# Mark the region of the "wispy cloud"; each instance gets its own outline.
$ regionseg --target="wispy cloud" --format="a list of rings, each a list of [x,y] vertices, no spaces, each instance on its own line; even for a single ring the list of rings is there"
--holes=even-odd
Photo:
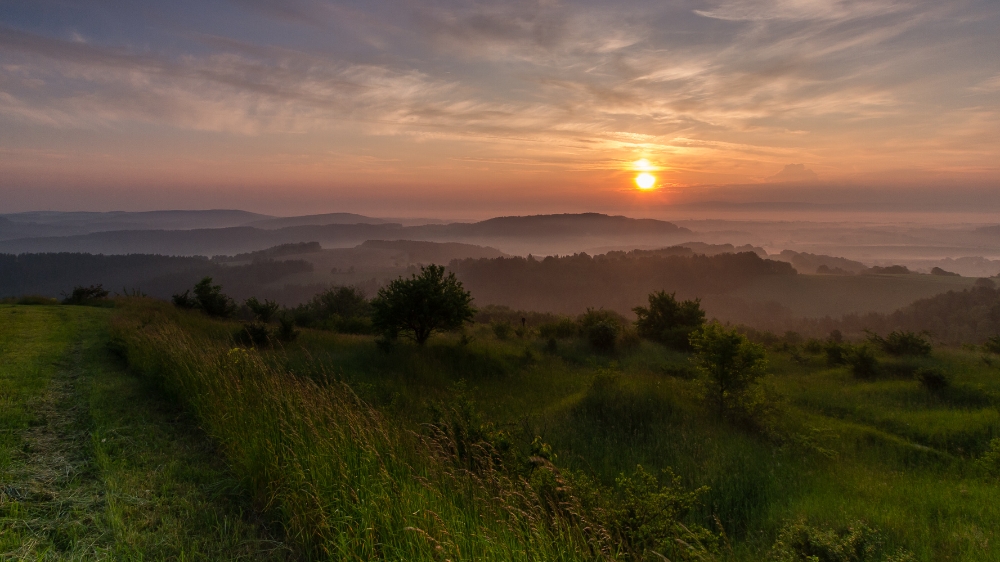
[[[181,135],[188,131],[231,133],[256,138],[313,135],[317,138],[387,138],[437,142],[435,170],[453,162],[491,162],[499,166],[534,161],[571,170],[613,170],[636,154],[663,159],[677,184],[712,175],[759,180],[790,162],[806,161],[826,179],[843,170],[929,166],[985,170],[987,157],[1000,149],[993,126],[1000,115],[994,96],[1000,89],[1000,56],[991,57],[981,35],[990,22],[1000,24],[1000,9],[986,0],[963,0],[957,3],[885,0],[772,0],[608,3],[584,0],[572,5],[554,0],[389,2],[237,0],[235,13],[214,14],[209,3],[184,15],[191,25],[141,20],[160,35],[110,36],[84,21],[70,28],[37,29],[10,21],[0,29],[0,120],[28,124],[56,138],[60,129],[123,131],[151,124]]]

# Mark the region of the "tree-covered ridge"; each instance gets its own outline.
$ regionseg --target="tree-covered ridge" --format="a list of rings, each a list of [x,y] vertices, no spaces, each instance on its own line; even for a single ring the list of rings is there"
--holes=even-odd
[[[656,251],[611,252],[595,256],[582,253],[560,257],[549,256],[542,259],[520,257],[454,261],[449,266],[476,299],[477,304],[504,304],[515,308],[570,313],[575,313],[590,307],[602,307],[626,313],[638,304],[643,303],[651,292],[665,289],[684,299],[730,291],[758,277],[796,275],[795,269],[789,263],[767,260],[751,252],[710,256],[685,254],[691,250],[669,248]]]

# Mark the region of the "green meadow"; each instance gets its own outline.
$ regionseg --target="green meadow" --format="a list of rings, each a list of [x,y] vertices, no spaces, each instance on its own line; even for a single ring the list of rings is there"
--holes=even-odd
[[[825,354],[792,341],[769,346],[768,370],[761,387],[768,409],[754,424],[721,420],[705,402],[702,381],[688,355],[645,340],[597,353],[580,337],[543,338],[530,328],[519,336],[476,323],[460,333],[436,335],[423,348],[410,343],[380,344],[374,337],[305,329],[294,341],[264,349],[237,347],[231,338],[240,325],[147,299],[119,299],[114,309],[65,306],[0,306],[2,361],[0,368],[0,554],[7,559],[176,559],[445,560],[943,560],[988,561],[1000,559],[1000,474],[990,462],[990,441],[1000,436],[1000,362],[978,350],[936,347],[929,358],[878,357],[882,368],[873,379],[857,379],[846,366],[829,366]],[[915,372],[944,372],[949,384],[939,388],[920,384]]]

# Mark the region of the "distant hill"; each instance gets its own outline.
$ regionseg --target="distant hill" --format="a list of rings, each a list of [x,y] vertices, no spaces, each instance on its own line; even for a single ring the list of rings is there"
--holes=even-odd
[[[408,263],[439,264],[446,264],[455,259],[473,259],[503,257],[507,255],[495,248],[453,242],[439,243],[422,241],[402,240],[387,241],[383,240],[367,240],[357,248],[362,249],[395,250],[407,253]]]
[[[598,236],[690,234],[690,230],[669,222],[652,219],[638,219],[594,213],[566,214],[498,217],[475,223],[454,223],[442,226],[429,226],[423,227],[429,231],[445,228],[452,235],[459,235],[479,237],[541,237],[564,236]]]
[[[393,221],[349,213],[328,213],[323,214],[287,217],[270,218],[249,223],[244,225],[262,229],[273,230],[287,227],[302,226],[320,226],[332,224],[385,224]]]
[[[0,215],[0,240],[41,237],[82,235],[96,232],[126,230],[175,230],[205,228],[221,228],[239,226],[252,222],[272,218],[266,215],[237,210],[166,210],[143,212],[58,212],[50,211],[28,212]]]
[[[367,240],[400,240],[470,243],[498,248],[509,253],[561,253],[591,246],[596,242],[671,245],[681,237],[688,238],[693,232],[665,221],[588,213],[573,215],[543,215],[523,217],[502,217],[475,223],[455,223],[440,225],[403,226],[397,223],[304,225],[268,229],[246,226],[223,228],[180,230],[120,230],[59,237],[35,237],[0,241],[0,253],[81,252],[112,254],[151,253],[167,255],[230,255],[260,250],[282,244],[315,241],[327,248],[351,247]]]
[[[791,263],[797,271],[807,274],[814,274],[822,267],[824,272],[840,272],[854,274],[865,272],[868,268],[865,264],[846,258],[788,250],[784,250],[779,254],[770,258]]]

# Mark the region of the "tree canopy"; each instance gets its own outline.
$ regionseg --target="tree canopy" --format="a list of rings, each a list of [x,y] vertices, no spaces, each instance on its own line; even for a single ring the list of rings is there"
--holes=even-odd
[[[376,331],[392,340],[401,335],[411,338],[422,346],[434,331],[457,329],[472,319],[475,311],[471,305],[472,296],[455,277],[454,273],[445,274],[445,267],[432,264],[422,268],[419,276],[414,274],[409,278],[400,277],[381,289],[371,303],[373,325]]]
[[[704,324],[705,314],[700,305],[700,299],[678,301],[675,297],[675,293],[668,294],[662,290],[650,294],[648,298],[649,304],[648,308],[640,306],[633,309],[637,317],[636,327],[640,336],[645,338],[663,343],[679,349],[686,349],[690,348],[689,335]]]

